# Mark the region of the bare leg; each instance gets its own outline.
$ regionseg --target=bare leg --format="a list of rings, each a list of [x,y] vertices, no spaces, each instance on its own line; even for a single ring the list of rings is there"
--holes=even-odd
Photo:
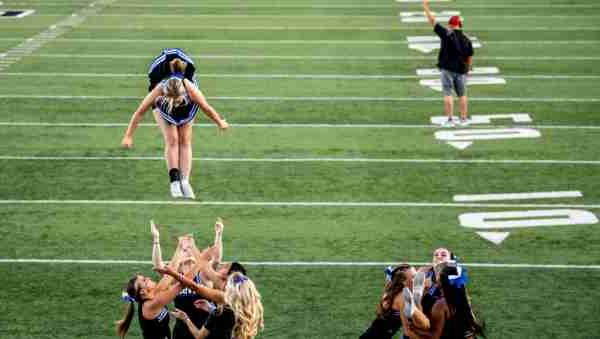
[[[184,178],[189,178],[191,173],[192,165],[192,151],[193,121],[183,126],[179,126],[178,130],[179,138],[178,142],[179,146],[179,166],[181,173]]]
[[[169,170],[175,168],[179,169],[179,140],[177,127],[173,125],[168,124],[160,115],[155,109],[153,114],[158,125],[163,135],[164,140],[165,156],[168,171]]]
[[[449,120],[451,120],[453,116],[453,102],[454,104],[453,97],[451,96],[444,96],[444,107],[445,113]]]
[[[466,119],[468,116],[468,97],[466,96],[462,96],[460,97],[459,98],[461,119]]]

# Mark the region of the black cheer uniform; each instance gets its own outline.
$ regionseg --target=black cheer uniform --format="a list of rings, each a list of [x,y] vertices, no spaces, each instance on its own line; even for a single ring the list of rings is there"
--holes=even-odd
[[[185,312],[197,328],[202,328],[210,313],[195,307],[194,302],[204,299],[196,293],[196,292],[189,288],[185,288],[175,297],[174,304],[176,308]],[[177,320],[173,329],[173,339],[194,339],[185,322],[178,319]],[[198,284],[202,284],[202,279],[198,273],[194,278],[194,282]]]
[[[393,310],[390,314],[384,318],[377,317],[372,323],[370,327],[360,336],[360,339],[391,339],[402,327],[401,315],[400,311]]]
[[[176,48],[168,48],[162,50],[161,54],[155,58],[148,69],[149,85],[149,91],[152,91],[156,85],[166,78],[172,75],[169,63],[174,59],[179,58],[188,64],[183,75],[187,79],[194,83],[195,79],[195,71],[196,69],[193,61],[183,50]]]
[[[138,308],[138,318],[142,333],[144,339],[171,339],[171,332],[169,326],[169,313],[167,308],[165,307],[162,309],[158,316],[151,320],[144,319],[142,312],[142,307],[144,302],[140,302]]]

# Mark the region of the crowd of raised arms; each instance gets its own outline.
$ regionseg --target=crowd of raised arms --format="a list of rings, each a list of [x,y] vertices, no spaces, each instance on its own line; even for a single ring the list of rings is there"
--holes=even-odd
[[[446,248],[438,248],[433,253],[432,264],[417,268],[407,264],[403,264],[385,269],[385,283],[382,295],[376,309],[376,318],[365,332],[361,335],[359,339],[392,339],[401,329],[404,339],[453,339],[457,338],[474,339],[478,336],[485,337],[485,332],[472,309],[470,299],[467,292],[467,286],[468,282],[467,269],[460,264],[454,254]]]
[[[125,339],[137,307],[138,319],[143,339],[186,339],[253,339],[263,327],[263,308],[260,294],[243,266],[236,262],[225,263],[221,262],[223,250],[222,242],[223,222],[219,219],[215,224],[215,239],[212,245],[200,250],[196,247],[194,239],[190,234],[179,237],[177,247],[170,261],[165,265],[162,260],[159,231],[157,226],[151,221],[151,232],[153,236],[152,257],[154,269],[161,277],[158,282],[139,274],[134,274],[126,284],[122,294],[123,301],[127,303],[124,317],[117,322],[117,335]],[[173,316],[176,320],[171,330],[169,318]],[[175,308],[169,311],[168,306],[172,302]]]

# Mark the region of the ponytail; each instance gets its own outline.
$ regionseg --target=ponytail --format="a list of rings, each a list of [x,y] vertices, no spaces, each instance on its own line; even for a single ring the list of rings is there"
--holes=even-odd
[[[409,264],[402,264],[390,270],[386,269],[386,279],[389,279],[384,288],[383,295],[377,307],[376,311],[377,317],[383,319],[387,317],[391,314],[393,302],[396,296],[401,293],[403,289],[408,283],[408,277],[406,273],[411,267]]]
[[[116,328],[117,334],[120,338],[124,339],[129,329],[134,313],[134,302],[129,302],[126,307],[126,311],[124,317],[120,320],[116,322]]]
[[[187,67],[187,63],[184,61],[178,58],[175,58],[169,63],[170,67],[172,73],[179,73],[183,74],[185,71]]]
[[[129,280],[122,294],[122,300],[127,302],[127,305],[125,309],[125,313],[124,317],[120,320],[116,322],[116,331],[118,336],[123,339],[126,335],[128,331],[133,318],[134,312],[134,306],[135,302],[139,300],[139,291],[136,286],[136,282],[139,276],[135,275],[134,277]]]

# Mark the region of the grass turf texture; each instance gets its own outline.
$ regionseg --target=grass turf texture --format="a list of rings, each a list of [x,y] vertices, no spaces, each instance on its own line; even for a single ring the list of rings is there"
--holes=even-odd
[[[405,36],[433,34],[427,24],[400,24],[398,11],[420,11],[419,5],[360,0],[291,2],[269,1],[175,1],[167,9],[161,1],[116,1],[98,14],[0,72],[1,122],[126,122],[147,87],[143,77],[149,61],[164,47],[182,47],[195,57],[206,96],[370,96],[433,98],[428,101],[384,102],[273,101],[209,100],[232,123],[317,123],[426,124],[442,111],[440,94],[418,85],[416,80],[237,79],[202,74],[270,74],[415,75],[415,69],[435,67],[435,52],[427,56],[408,49]],[[502,246],[491,245],[457,223],[460,213],[512,210],[521,208],[410,207],[380,208],[82,205],[34,205],[0,204],[0,258],[89,259],[125,259],[146,260],[150,259],[149,218],[162,223],[164,255],[172,253],[177,235],[193,231],[200,244],[209,243],[215,216],[226,217],[225,252],[227,260],[256,261],[428,261],[432,248],[446,244],[468,262],[598,265],[599,226],[565,226],[514,230]],[[598,165],[382,163],[233,163],[196,161],[193,182],[201,200],[248,201],[391,201],[451,202],[452,194],[565,190],[582,190],[584,198],[531,201],[539,203],[598,204]],[[196,157],[317,157],[598,160],[598,129],[541,129],[542,139],[477,142],[461,153],[434,139],[435,128],[366,129],[300,128],[234,128],[225,135],[216,135],[212,128],[196,128],[194,143]],[[431,5],[434,10],[460,10],[466,21],[466,32],[478,37],[484,46],[476,51],[475,66],[499,66],[502,75],[597,75],[600,6],[594,0],[560,1],[459,1]],[[151,274],[149,265],[118,265],[22,264],[0,263],[0,338],[113,338],[112,322],[120,317],[119,290],[134,271]],[[596,318],[598,293],[588,285],[600,277],[598,270],[471,268],[471,291],[475,305],[487,323],[491,338],[593,338],[600,329]],[[355,338],[369,324],[382,286],[381,267],[252,267],[251,271],[265,300],[266,329],[260,338]],[[0,160],[0,199],[126,199],[169,200],[163,161],[58,161]],[[470,88],[472,114],[529,112],[537,125],[600,125],[599,102],[482,102],[477,98],[573,98],[594,99],[600,97],[596,79],[508,79],[508,85]],[[69,156],[159,156],[163,150],[157,127],[139,127],[133,151],[117,148],[124,127],[30,127],[2,125],[0,155]],[[0,21],[0,54],[87,6],[89,1],[3,1],[6,7],[36,8],[35,14],[22,19]],[[132,97],[114,100],[15,98],[10,95],[126,95]],[[104,76],[55,76],[60,73],[99,73]],[[132,337],[140,336],[137,323],[132,324]],[[494,125],[511,125],[510,121],[494,121]]]

